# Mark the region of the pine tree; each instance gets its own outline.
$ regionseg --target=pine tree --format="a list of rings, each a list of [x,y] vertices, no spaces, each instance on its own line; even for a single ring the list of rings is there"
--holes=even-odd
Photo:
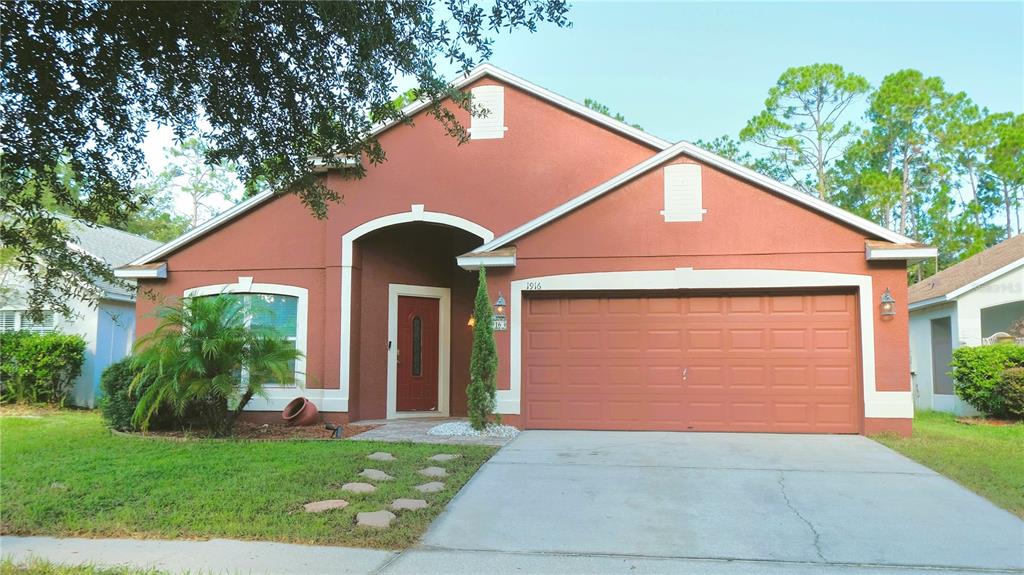
[[[500,422],[500,416],[494,414],[496,406],[496,386],[495,382],[498,360],[492,325],[492,315],[490,299],[488,294],[485,268],[481,267],[479,273],[479,280],[474,307],[474,316],[475,320],[470,365],[470,382],[467,388],[467,403],[470,422],[474,429],[483,431],[492,415]]]

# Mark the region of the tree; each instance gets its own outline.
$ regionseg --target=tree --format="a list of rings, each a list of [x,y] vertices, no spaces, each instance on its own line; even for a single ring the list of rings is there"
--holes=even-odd
[[[769,91],[764,110],[750,120],[740,134],[740,140],[755,143],[768,149],[773,164],[784,168],[794,186],[827,201],[833,188],[830,171],[835,160],[842,154],[847,140],[854,131],[853,122],[843,121],[844,114],[851,103],[868,91],[868,82],[861,76],[847,72],[838,64],[815,64],[787,69]]]
[[[612,113],[609,108],[609,107],[593,99],[588,98],[584,100],[584,104],[587,108],[612,118],[620,122],[625,123],[638,130],[645,131],[639,124],[630,124],[622,114],[616,113]]]
[[[474,304],[474,312],[473,341],[470,362],[470,382],[467,389],[467,409],[471,425],[474,429],[483,430],[492,416],[501,417],[494,414],[496,406],[496,374],[498,362],[496,346],[493,333],[491,304],[487,289],[486,272],[482,266],[479,272],[478,287]]]
[[[727,135],[723,135],[709,141],[699,140],[693,143],[697,146],[779,181],[788,180],[785,167],[775,163],[771,157],[756,158],[749,152],[741,148],[742,143]]]
[[[229,160],[224,160],[214,163],[207,163],[206,158],[209,153],[209,143],[198,137],[191,137],[166,151],[169,161],[162,179],[169,182],[171,188],[188,197],[190,201],[189,220],[189,227],[194,228],[205,220],[216,214],[216,209],[210,204],[210,200],[217,199],[233,203],[235,199],[237,166]]]
[[[230,436],[236,419],[254,396],[266,397],[266,385],[287,385],[294,382],[294,362],[303,355],[273,328],[254,325],[251,320],[257,300],[227,295],[185,298],[174,304],[161,306],[153,313],[158,320],[157,327],[137,342],[133,365],[138,372],[132,384],[133,392],[145,386],[132,421],[144,430],[161,406],[171,406],[180,417],[189,408],[198,408],[214,436]]]
[[[67,311],[67,299],[95,276],[113,280],[111,269],[67,248],[68,234],[39,201],[44,190],[84,222],[121,221],[139,210],[145,199],[133,186],[145,160],[141,148],[149,123],[169,125],[180,140],[208,125],[206,162],[237,161],[240,178],[250,191],[262,178],[273,190],[297,193],[315,216],[325,218],[329,204],[341,198],[338,191],[326,188],[313,166],[317,158],[340,169],[350,157],[379,164],[386,156],[372,132],[371,117],[383,121],[408,120],[391,106],[398,75],[416,79],[419,96],[431,102],[428,112],[461,142],[468,135],[444,100],[449,97],[455,106],[472,109],[471,98],[439,78],[434,61],[443,58],[465,71],[492,54],[493,33],[524,28],[532,31],[545,22],[567,27],[565,0],[463,0],[409,0],[333,2],[178,2],[142,3],[65,0],[46,2],[11,0],[0,4],[0,112],[2,116],[0,191],[0,243],[15,250],[19,268],[35,281],[30,304]],[[76,178],[73,187],[59,177],[57,166],[65,163]],[[348,167],[347,176],[362,177],[364,164]]]
[[[991,116],[994,138],[989,143],[986,156],[987,160],[987,168],[991,173],[1002,196],[1005,213],[1005,222],[1006,238],[1022,232],[1020,217],[1024,196],[1024,114],[1005,113]],[[1014,222],[1016,227],[1014,232]]]

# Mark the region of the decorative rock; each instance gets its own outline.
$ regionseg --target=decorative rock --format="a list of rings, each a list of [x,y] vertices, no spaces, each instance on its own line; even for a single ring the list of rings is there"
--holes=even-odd
[[[341,509],[348,506],[348,502],[344,500],[337,499],[333,500],[326,500],[308,503],[303,506],[305,511],[309,513],[317,513],[335,509]]]
[[[446,462],[451,461],[460,457],[460,454],[447,454],[441,453],[428,458],[432,461],[439,462]]]
[[[396,517],[395,513],[385,510],[373,512],[361,512],[357,514],[357,526],[380,529],[384,529],[388,528]]]
[[[445,477],[448,475],[447,471],[443,468],[431,466],[424,469],[419,470],[420,474],[427,477],[438,477],[436,478]]]
[[[360,474],[361,476],[371,480],[386,481],[392,480],[395,478],[380,470],[367,468],[363,470]]]
[[[375,492],[376,488],[374,485],[360,482],[345,483],[341,489],[344,491],[354,493],[370,493]]]
[[[398,459],[391,454],[386,452],[376,452],[367,456],[368,459],[378,461],[394,461]]]
[[[444,484],[440,482],[435,481],[416,486],[415,489],[423,493],[435,493],[440,491],[444,488]]]
[[[391,505],[391,509],[395,511],[404,510],[417,510],[425,508],[429,505],[425,500],[417,499],[409,499],[401,498],[394,501]]]

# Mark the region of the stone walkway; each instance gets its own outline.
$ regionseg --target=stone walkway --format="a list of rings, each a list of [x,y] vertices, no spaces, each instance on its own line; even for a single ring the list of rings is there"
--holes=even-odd
[[[358,425],[371,424],[381,426],[347,439],[349,440],[368,441],[403,442],[461,445],[478,445],[503,446],[509,442],[510,438],[487,437],[483,438],[479,437],[437,436],[427,434],[429,430],[436,425],[452,421],[467,421],[463,418],[424,417],[419,418],[372,420],[353,422]]]

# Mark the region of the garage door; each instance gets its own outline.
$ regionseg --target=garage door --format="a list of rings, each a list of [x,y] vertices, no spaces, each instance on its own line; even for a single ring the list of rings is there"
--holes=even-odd
[[[830,433],[858,433],[860,426],[861,403],[855,297],[846,293],[783,293],[779,294],[635,297],[530,297],[524,301],[523,379],[525,427],[544,429],[663,430]]]

